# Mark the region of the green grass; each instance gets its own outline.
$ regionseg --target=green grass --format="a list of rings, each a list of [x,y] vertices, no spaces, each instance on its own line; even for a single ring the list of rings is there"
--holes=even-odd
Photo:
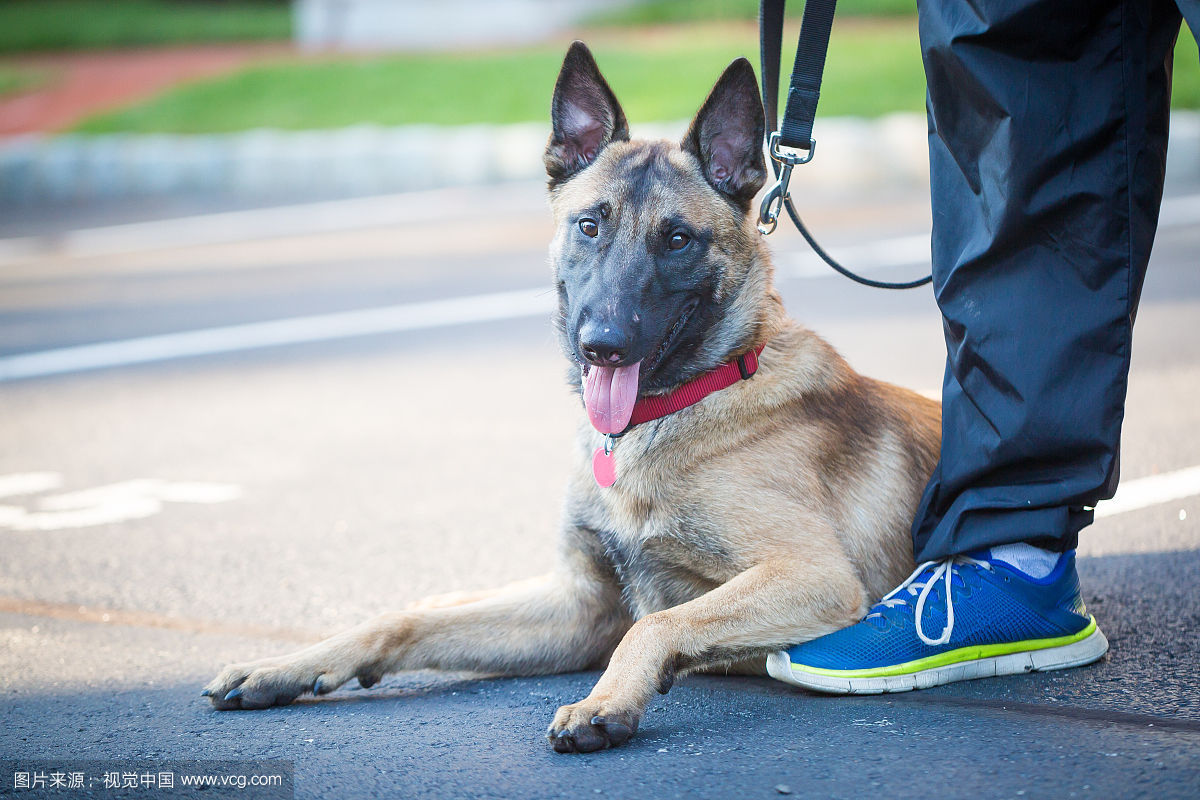
[[[1200,56],[1195,39],[1190,36],[1185,26],[1179,37],[1175,51],[1172,106],[1176,108],[1200,109]]]
[[[667,24],[716,20],[757,20],[758,3],[748,0],[648,0],[644,2],[599,12],[589,19],[589,24],[609,26]],[[840,0],[837,5],[837,15],[839,19],[851,16],[910,16],[916,13],[916,0]],[[800,19],[805,4],[800,0],[793,0],[785,9],[786,17]]]
[[[0,63],[0,96],[32,89],[49,82],[52,77],[48,70],[9,65]]]
[[[300,62],[257,67],[233,75],[178,88],[146,103],[83,121],[78,130],[90,132],[218,132],[260,127],[292,129],[325,128],[364,123],[391,125],[419,123],[449,124],[542,121],[547,118],[549,99],[565,47],[560,44],[481,54],[433,54]],[[638,121],[683,119],[692,116],[724,66],[739,55],[757,53],[754,25],[725,25],[685,26],[651,32],[626,31],[590,36],[598,60],[634,125]],[[896,110],[923,109],[924,84],[913,20],[838,25],[827,66],[821,113],[875,115]]]
[[[558,44],[481,53],[437,54],[311,60],[256,67],[235,74],[177,88],[147,102],[82,121],[77,130],[88,132],[227,132],[252,128],[317,129],[367,123],[380,125],[498,123],[545,121],[553,84],[565,47]],[[755,25],[729,22],[635,30],[593,30],[586,36],[635,128],[639,121],[685,119],[693,114],[724,65],[742,53],[758,61]],[[835,25],[820,106],[821,115],[875,116],[894,111],[923,111],[925,86],[913,17],[884,20],[843,20]],[[1200,73],[1195,42],[1185,34],[1177,47],[1174,104],[1178,108],[1200,108]]]
[[[0,0],[0,53],[52,50],[68,50],[242,40],[287,39],[291,32],[290,9],[284,0],[224,0],[220,2],[195,0]]]

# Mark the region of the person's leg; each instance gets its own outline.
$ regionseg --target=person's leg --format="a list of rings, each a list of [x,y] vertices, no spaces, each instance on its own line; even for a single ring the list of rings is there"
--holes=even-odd
[[[993,16],[983,21],[964,3],[926,3],[921,9],[921,34],[929,91],[934,290],[942,314],[948,354],[944,385],[942,453],[913,525],[914,553],[918,562],[1007,543],[1033,540],[1050,549],[1071,550],[1078,531],[1093,519],[1088,508],[1115,491],[1133,319],[1156,227],[1163,182],[1169,105],[1169,57],[1179,26],[1179,13],[1171,1],[1049,0],[1022,3],[1001,0],[971,5]]]
[[[1194,38],[1200,41],[1200,0],[1175,0]]]
[[[1181,17],[1171,0],[981,0],[971,3],[919,2],[921,42],[928,83],[935,295],[942,311],[947,346],[941,455],[913,525],[915,560],[940,562],[914,574],[858,625],[771,657],[770,674],[793,683],[831,691],[892,691],[1005,671],[1060,668],[1096,660],[1108,645],[1082,606],[1072,556],[1053,557],[1022,571],[1020,561],[1038,554],[1018,542],[1067,551],[1093,515],[1087,508],[1115,491],[1132,324],[1157,222],[1165,165],[1171,54]],[[988,657],[968,657],[980,647],[990,648]]]

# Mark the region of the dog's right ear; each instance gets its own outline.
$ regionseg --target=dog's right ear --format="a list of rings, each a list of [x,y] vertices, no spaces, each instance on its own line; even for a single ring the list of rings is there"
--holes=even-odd
[[[628,125],[620,105],[600,72],[590,51],[582,42],[576,41],[569,48],[556,83],[551,107],[552,133],[543,158],[552,187],[568,179],[594,161],[604,147],[613,141],[627,141],[629,137]]]

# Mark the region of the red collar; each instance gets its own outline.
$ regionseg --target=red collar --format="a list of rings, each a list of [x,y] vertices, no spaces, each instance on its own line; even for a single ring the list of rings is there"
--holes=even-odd
[[[644,397],[636,402],[630,421],[630,427],[661,418],[695,404],[710,394],[753,376],[757,370],[759,356],[764,348],[765,344],[735,358],[683,385],[668,394]]]
[[[645,397],[636,402],[627,431],[635,425],[661,418],[697,403],[710,394],[753,376],[758,368],[760,354],[766,345],[762,345],[704,374],[666,395]],[[623,434],[610,434],[605,436],[605,444],[594,451],[592,464],[594,477],[598,485],[604,488],[612,486],[617,478],[615,461],[612,456],[612,449],[615,439],[622,436]]]

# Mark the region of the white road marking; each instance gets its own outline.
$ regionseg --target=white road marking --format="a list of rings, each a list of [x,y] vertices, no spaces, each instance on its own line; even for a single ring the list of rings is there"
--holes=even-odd
[[[54,472],[31,472],[5,475],[0,475],[0,498],[39,493],[59,488],[62,482],[61,474]]]
[[[291,318],[127,339],[0,357],[0,382],[171,360],[186,357],[234,353],[266,347],[328,341],[363,336],[530,317],[548,313],[554,306],[554,295],[544,287]],[[928,262],[929,236],[921,234],[844,247],[835,254],[862,272]],[[1164,200],[1162,226],[1200,223],[1200,194]],[[795,278],[815,278],[831,274],[813,253],[779,254],[778,258]]]
[[[274,346],[329,341],[366,335],[417,330],[497,320],[505,320],[549,314],[555,304],[555,296],[547,288],[538,288],[283,319],[98,343],[11,356],[0,358],[0,382],[177,359],[184,357],[232,353]]]
[[[447,209],[460,208],[467,193],[476,201],[494,198],[494,206],[501,211],[534,212],[547,206],[539,191],[513,191],[512,187],[497,185],[465,188],[458,187],[203,214],[157,220],[77,229],[54,235],[0,239],[0,265],[51,255],[66,258],[81,258],[243,242],[317,234],[326,234],[448,219]]]
[[[189,482],[170,482],[159,479],[134,479],[99,487],[56,495],[41,499],[39,506],[46,510],[75,510],[103,504],[115,498],[140,497],[154,497],[164,501],[209,504],[229,501],[240,496],[240,490],[236,485]]]
[[[1103,518],[1160,504],[1200,495],[1200,465],[1171,472],[1122,482],[1113,498],[1098,504],[1095,509],[1095,518]]]
[[[833,248],[830,255],[856,272],[875,271],[891,267],[929,264],[931,243],[930,234],[920,234]],[[821,278],[836,274],[814,251],[798,251],[775,256],[788,270],[789,276],[795,278]]]
[[[1193,194],[1164,198],[1160,209],[1159,228],[1190,225],[1195,225],[1200,219],[1200,194]]]
[[[928,270],[931,258],[931,241],[928,233],[829,248],[830,255],[856,272],[867,273],[895,267],[910,266],[923,266]],[[1163,200],[1160,213],[1159,229],[1200,224],[1200,194],[1168,197]],[[789,276],[795,278],[818,278],[836,274],[812,251],[797,251],[777,254],[776,260]]]
[[[165,502],[212,504],[234,500],[242,495],[241,487],[231,484],[192,482],[174,482],[158,479],[134,479],[99,487],[44,497],[38,501],[38,511],[30,511],[18,506],[0,505],[0,526],[23,531],[46,531],[95,526],[145,518],[161,512]],[[1122,482],[1114,498],[1097,504],[1094,516],[1099,519],[1200,495],[1200,465],[1175,471]],[[61,486],[60,473],[43,472],[38,473],[20,473],[0,476],[0,496],[31,494]],[[1181,511],[1180,520],[1187,516]]]
[[[39,510],[30,511],[18,506],[0,505],[0,526],[22,531],[48,531],[86,527],[123,522],[152,516],[162,511],[165,503],[173,502],[209,504],[231,501],[242,495],[240,487],[230,484],[190,482],[174,482],[158,479],[134,479],[103,486],[41,498],[37,504]],[[21,476],[3,476],[0,485],[4,479]]]
[[[1121,482],[1113,499],[1100,502],[1095,509],[1095,518],[1099,519],[1164,503],[1200,495],[1200,465],[1139,479],[1134,479]],[[918,394],[933,400],[941,401],[941,389],[918,390]],[[1181,521],[1186,520],[1186,511],[1181,509],[1178,516]]]

